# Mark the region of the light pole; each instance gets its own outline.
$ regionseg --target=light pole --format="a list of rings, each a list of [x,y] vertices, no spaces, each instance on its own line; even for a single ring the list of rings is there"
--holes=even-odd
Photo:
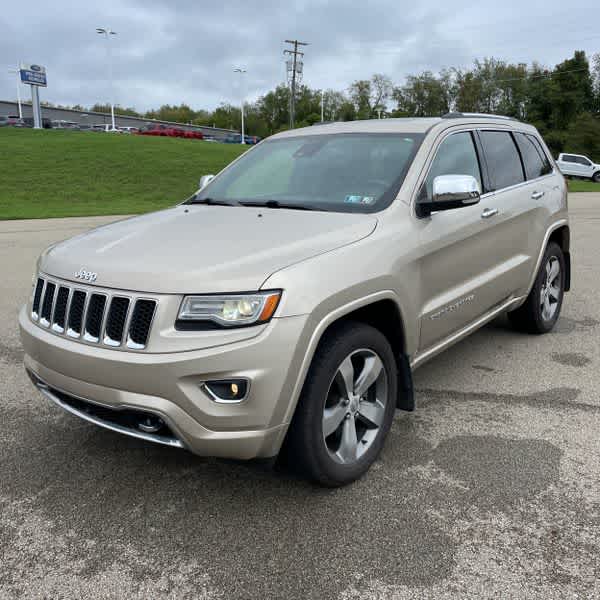
[[[245,145],[245,139],[244,116],[244,99],[243,80],[242,76],[241,90],[241,94],[242,98],[241,103],[241,143]],[[235,68],[233,72],[239,73],[242,75],[248,72],[244,69],[240,68]]]
[[[20,91],[20,71],[17,65],[17,69],[9,69],[8,72],[16,75],[16,80],[17,98],[18,104],[19,118],[21,119],[23,118]]]
[[[114,88],[113,83],[112,60],[109,37],[111,35],[116,35],[116,33],[109,28],[96,28],[96,32],[101,35],[104,35],[107,42],[107,55],[109,75],[109,79],[111,99],[110,101],[111,109],[111,116],[112,130],[116,129],[115,123],[114,106]]]
[[[321,90],[321,123],[325,122],[324,121],[324,90]]]

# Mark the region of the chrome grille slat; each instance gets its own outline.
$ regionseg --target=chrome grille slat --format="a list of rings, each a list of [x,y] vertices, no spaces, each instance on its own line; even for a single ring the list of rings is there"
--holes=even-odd
[[[70,294],[70,288],[61,285],[55,295],[54,308],[52,318],[52,330],[58,333],[63,333],[65,329],[67,314],[67,307]]]
[[[42,326],[49,327],[52,316],[52,312],[54,304],[54,299],[56,288],[56,284],[52,282],[47,282],[45,288],[41,305],[40,316],[39,321]]]
[[[32,317],[35,321],[38,319],[41,302],[45,285],[45,280],[39,277],[38,277],[35,288],[32,301]]]
[[[89,299],[87,307],[86,315],[83,333],[85,341],[96,343],[99,341],[102,333],[102,324],[103,324],[107,298],[106,294],[98,293],[93,293],[89,294]]]
[[[99,344],[113,348],[139,350],[146,348],[158,306],[158,300],[140,295],[98,290],[94,287],[82,286],[40,275],[37,279],[31,298],[31,319],[54,334],[68,337],[89,344]]]

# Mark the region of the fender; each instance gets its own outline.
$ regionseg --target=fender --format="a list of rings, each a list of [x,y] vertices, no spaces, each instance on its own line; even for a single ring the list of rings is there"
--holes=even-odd
[[[544,253],[549,241],[549,239],[552,233],[559,228],[569,224],[568,219],[562,219],[552,224],[547,230],[534,268],[533,273],[525,294],[524,295],[524,299],[528,296],[532,289],[540,267]],[[565,260],[567,263],[566,269],[565,290],[566,292],[570,287],[570,253],[565,253]]]
[[[344,316],[360,308],[381,300],[392,300],[398,308],[402,322],[405,323],[404,316],[397,294],[392,290],[383,290],[355,300],[339,307],[325,316],[318,324],[313,331],[311,336],[294,385],[291,397],[291,401],[285,415],[284,422],[289,424],[295,411],[304,382],[315,352],[324,332],[330,325]],[[402,378],[400,381],[400,389],[403,390],[409,386]],[[412,405],[412,399],[407,402],[407,406]],[[411,392],[412,390],[412,380],[410,386]],[[411,408],[403,408],[406,410],[411,410]],[[404,407],[399,405],[399,409]]]

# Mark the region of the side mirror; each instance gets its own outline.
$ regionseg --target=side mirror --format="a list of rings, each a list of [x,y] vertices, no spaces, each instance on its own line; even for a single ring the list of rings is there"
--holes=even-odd
[[[420,217],[428,216],[432,212],[452,209],[469,206],[478,203],[480,199],[481,192],[478,181],[471,175],[442,175],[434,178],[431,201],[426,197],[418,201],[416,205],[417,215]]]
[[[199,190],[203,189],[215,176],[216,175],[208,174],[202,176],[199,181]]]

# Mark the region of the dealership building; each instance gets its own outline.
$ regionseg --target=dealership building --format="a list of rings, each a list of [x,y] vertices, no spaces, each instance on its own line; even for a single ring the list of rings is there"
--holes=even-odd
[[[217,139],[226,137],[231,134],[240,134],[235,130],[206,126],[202,126],[123,115],[115,113],[115,123],[117,127],[135,127],[142,128],[158,124],[162,124],[170,126],[176,126],[186,130],[200,131],[204,134],[213,136]],[[64,120],[87,125],[108,124],[112,123],[110,113],[77,110],[64,108],[41,106],[42,119],[51,121]],[[0,116],[19,115],[18,102],[0,101]],[[23,118],[33,118],[32,106],[30,102],[21,102]]]

